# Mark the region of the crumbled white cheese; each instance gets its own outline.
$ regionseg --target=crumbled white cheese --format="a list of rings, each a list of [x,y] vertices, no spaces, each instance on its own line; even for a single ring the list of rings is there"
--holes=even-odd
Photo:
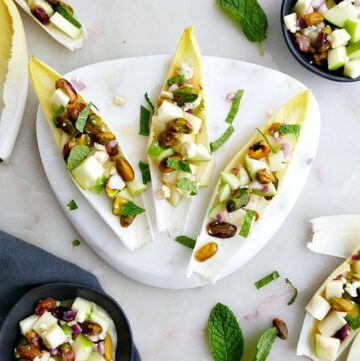
[[[104,164],[109,160],[109,156],[107,152],[105,151],[98,151],[94,153],[94,158],[99,162],[102,164]]]
[[[94,148],[100,151],[104,151],[106,150],[105,146],[104,146],[100,144],[95,142],[94,144]]]
[[[84,311],[80,310],[79,310],[76,315],[75,320],[76,321],[80,323],[84,322],[86,317],[86,315]]]
[[[169,198],[171,195],[171,190],[168,186],[164,185],[163,184],[161,188],[161,192],[160,192],[162,197],[165,198]]]
[[[181,146],[180,152],[183,157],[187,158],[191,158],[195,156],[197,152],[197,145],[193,142],[184,142]]]
[[[177,70],[178,75],[183,76],[187,80],[192,78],[194,74],[193,68],[190,65],[186,63],[180,63]]]
[[[351,282],[353,283],[348,282],[345,287],[345,291],[352,297],[357,297],[357,290],[360,286],[360,282],[358,281]]]
[[[125,103],[125,98],[121,96],[116,95],[116,96],[113,97],[113,100],[114,104],[121,106],[122,105]]]

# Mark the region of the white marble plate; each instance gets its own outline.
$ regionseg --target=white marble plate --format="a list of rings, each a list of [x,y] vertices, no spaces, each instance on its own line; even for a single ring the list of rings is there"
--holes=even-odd
[[[40,109],[37,118],[37,133],[39,150],[46,174],[58,200],[75,228],[100,257],[122,273],[135,280],[153,286],[167,288],[191,288],[200,286],[206,283],[195,275],[189,279],[185,275],[191,251],[164,234],[155,233],[156,242],[134,253],[129,252],[76,188],[66,170],[51,135],[50,130]],[[224,121],[231,104],[226,98],[227,94],[239,88],[245,89],[239,112],[234,124],[236,130],[231,139],[218,151],[214,154],[216,167],[208,188],[202,191],[192,206],[187,229],[185,234],[196,237],[199,231],[207,205],[218,176],[218,172],[234,155],[241,146],[266,119],[270,113],[276,110],[292,97],[306,88],[302,83],[282,73],[260,66],[234,60],[210,57],[204,57],[204,63],[208,108],[209,135],[212,140],[218,137],[225,129],[227,125]],[[140,160],[146,161],[147,138],[138,135],[138,121],[140,104],[145,104],[143,95],[147,91],[152,99],[156,99],[169,65],[170,56],[152,56],[148,57],[120,59],[91,65],[77,69],[67,74],[68,80],[77,77],[87,86],[82,92],[86,99],[94,102],[109,125],[119,138],[122,145],[134,165]],[[282,203],[282,219],[267,235],[267,242],[271,238],[293,207],[309,172],[317,147],[320,124],[315,124],[312,140],[306,153],[308,169],[300,175],[299,187],[291,190],[290,202]],[[145,198],[150,217],[155,224],[154,211],[149,189]],[[235,259],[222,274],[222,278],[239,268]],[[113,98],[116,94],[122,96],[127,100],[123,106],[118,106],[113,103]],[[73,198],[80,207],[75,211],[69,211],[66,206]],[[284,200],[289,195],[282,193]]]

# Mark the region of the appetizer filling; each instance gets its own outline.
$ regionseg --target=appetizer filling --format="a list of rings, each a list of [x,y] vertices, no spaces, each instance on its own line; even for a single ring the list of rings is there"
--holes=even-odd
[[[360,328],[360,251],[357,251],[352,257],[346,270],[327,283],[325,288],[322,293],[316,295],[307,306],[306,310],[310,315],[316,319],[315,330],[314,328],[315,353],[318,358],[325,360],[335,360],[338,354],[341,343],[349,337],[351,330],[355,330]]]
[[[293,38],[296,46],[299,50],[307,55],[310,61],[315,63],[318,67],[324,67],[329,70],[334,71],[342,69],[344,75],[351,78],[356,78],[360,76],[360,4],[358,0],[354,1],[343,0],[337,4],[332,0],[298,0],[294,8],[294,12],[284,17],[284,22],[287,29],[293,34]]]
[[[177,69],[177,73],[167,80],[167,85],[161,93],[157,103],[158,108],[153,120],[154,141],[149,145],[148,154],[158,167],[163,185],[157,193],[158,198],[167,200],[171,205],[176,206],[183,197],[188,198],[196,195],[199,187],[203,180],[204,173],[201,165],[211,160],[209,150],[199,142],[199,134],[202,129],[204,119],[200,118],[203,111],[203,100],[201,96],[201,84],[194,84],[194,69],[188,63],[181,63]]]
[[[261,199],[269,201],[277,194],[278,178],[286,168],[296,144],[300,131],[300,124],[273,123],[263,132],[259,131],[259,137],[249,148],[237,165],[230,170],[221,172],[219,185],[217,189],[217,194],[208,215],[212,221],[207,225],[207,232],[209,236],[222,239],[231,238],[238,234],[242,237],[247,238],[254,224],[260,217],[258,204]],[[217,252],[217,248],[210,242],[198,250],[194,257],[199,261],[203,261],[211,257]]]
[[[82,26],[79,22],[74,16],[74,12],[72,8],[67,4],[61,1],[57,0],[24,0],[27,4],[32,14],[41,24],[46,25],[52,25],[67,35],[72,38],[76,38],[80,35]]]
[[[136,180],[134,170],[123,153],[114,135],[96,111],[95,106],[90,103],[86,104],[78,98],[77,93],[70,83],[63,78],[56,81],[56,89],[52,96],[51,101],[56,110],[53,119],[55,126],[63,132],[62,142],[63,146],[63,157],[71,174],[79,186],[83,189],[99,193],[104,189],[107,195],[112,201],[112,211],[115,216],[119,216],[121,226],[128,227],[139,213],[145,211],[132,202],[133,197],[138,196],[146,189],[145,185]]]
[[[52,361],[60,360],[73,361],[111,361],[115,360],[115,352],[117,339],[114,324],[109,315],[99,306],[85,299],[78,297],[74,300],[70,300],[61,302],[49,297],[38,301],[35,309],[35,313],[19,322],[21,334],[14,352],[15,360]]]

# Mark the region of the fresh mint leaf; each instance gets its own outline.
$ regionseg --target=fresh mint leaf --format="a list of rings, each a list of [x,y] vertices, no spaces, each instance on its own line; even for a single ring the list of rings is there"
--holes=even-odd
[[[168,157],[166,166],[175,170],[181,170],[188,173],[192,173],[191,170],[190,165],[188,162],[181,160],[176,159],[173,157]]]
[[[104,187],[105,183],[107,179],[105,175],[101,177],[96,180],[96,185],[92,188],[95,193],[99,194],[102,190]]]
[[[226,123],[232,124],[238,112],[240,104],[244,91],[243,89],[238,89],[235,94],[235,96],[232,102],[232,104],[229,112],[225,120]]]
[[[78,209],[78,207],[75,201],[73,200],[72,200],[67,204],[67,208],[71,211]]]
[[[174,84],[183,83],[185,83],[186,80],[184,76],[182,75],[178,76],[175,76],[171,78],[170,77],[167,81],[167,85],[170,86]]]
[[[142,178],[143,184],[147,184],[147,183],[151,182],[151,175],[150,171],[149,164],[145,163],[146,162],[139,161],[138,165],[142,175]]]
[[[72,244],[73,247],[77,247],[82,243],[78,240],[74,240],[73,239]]]
[[[255,211],[251,210],[246,210],[246,215],[240,231],[239,234],[240,236],[245,238],[248,237],[249,234],[251,229],[252,222],[256,214]]]
[[[294,287],[291,281],[287,278],[286,277],[285,282],[291,286],[292,289],[293,287],[294,292],[292,297],[287,304],[288,305],[292,305],[295,301],[298,295],[298,291],[296,287]]]
[[[147,92],[146,92],[144,96],[147,103],[151,109],[153,113],[155,112],[155,108],[150,99]]]
[[[234,128],[231,124],[222,135],[216,140],[210,143],[210,147],[211,153],[215,152],[217,150],[222,146],[223,146],[233,133],[234,132]]]
[[[71,150],[69,156],[67,160],[67,167],[70,171],[79,166],[83,161],[89,154],[90,153],[90,149],[88,146],[84,145],[75,145]]]
[[[65,108],[62,104],[56,111],[52,119],[53,123],[57,129],[59,126],[57,119],[58,115],[59,117],[65,110]]]
[[[277,271],[275,271],[268,275],[256,282],[255,283],[256,288],[259,289],[265,286],[270,283],[281,276],[280,275]]]
[[[64,7],[59,6],[56,8],[56,12],[57,12],[67,20],[73,25],[77,28],[79,29],[83,26],[77,21],[78,20],[74,18]]]
[[[297,139],[300,133],[300,125],[296,124],[284,124],[279,126],[279,131],[280,135],[291,134],[293,134]]]
[[[256,128],[256,129],[260,134],[269,147],[273,153],[277,153],[281,148],[282,147],[275,148],[272,146],[267,137],[260,129]]]
[[[90,101],[79,114],[75,124],[75,128],[80,132],[82,133],[86,124],[89,114],[92,104]]]
[[[183,86],[173,91],[174,100],[179,106],[183,106],[186,103],[192,103],[196,101],[196,100],[199,96],[198,91],[192,87],[188,86]]]
[[[149,136],[150,132],[150,115],[151,115],[148,109],[141,105],[140,108],[140,127],[139,134],[145,136]]]
[[[121,215],[129,217],[134,216],[135,216],[144,212],[145,212],[145,209],[142,208],[135,204],[134,202],[130,201],[123,205],[121,211]]]
[[[256,42],[260,44],[266,39],[266,33],[268,25],[267,17],[265,13],[257,1],[258,0],[216,0],[221,9],[223,10],[236,20],[239,24],[248,40],[252,42]]]
[[[257,350],[255,355],[253,359],[253,361],[265,361],[270,353],[272,346],[275,341],[278,334],[278,330],[274,327],[266,330],[261,336],[257,344]]]
[[[188,191],[189,191],[192,196],[197,194],[197,188],[196,183],[188,178],[185,177],[183,178],[177,182],[176,187],[183,190]]]
[[[240,361],[243,353],[244,343],[242,332],[235,316],[231,310],[225,305],[218,303],[211,311],[208,322],[208,340],[211,352],[215,361]]]
[[[355,316],[348,314],[345,318],[350,325],[353,330],[356,330],[360,328],[360,317],[359,315]]]
[[[189,248],[194,249],[196,241],[196,240],[193,239],[189,237],[185,236],[179,236],[175,238],[175,241]]]

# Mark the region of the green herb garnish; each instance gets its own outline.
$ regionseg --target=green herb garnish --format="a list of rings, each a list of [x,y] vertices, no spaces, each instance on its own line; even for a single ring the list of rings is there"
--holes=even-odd
[[[256,214],[256,212],[252,210],[246,210],[246,215],[240,231],[239,234],[240,236],[245,238],[249,235],[252,223],[253,220]]]
[[[146,162],[139,161],[138,165],[142,175],[142,178],[143,184],[147,184],[147,183],[151,182],[151,175],[150,171],[149,164],[145,163]]]
[[[123,205],[121,211],[121,215],[129,217],[134,216],[135,216],[144,212],[145,212],[145,209],[142,208],[135,204],[134,202],[130,201]]]
[[[175,238],[175,241],[189,248],[194,249],[196,241],[196,240],[193,239],[189,237],[185,236],[179,236]]]
[[[268,275],[256,282],[255,283],[256,288],[259,289],[263,287],[280,277],[279,273],[276,271],[274,271],[274,272]]]
[[[293,134],[297,139],[300,133],[300,125],[296,124],[284,124],[279,126],[279,134],[282,135],[289,134]]]
[[[92,189],[95,193],[99,194],[102,190],[104,187],[105,183],[107,179],[108,178],[104,175],[96,180],[96,184]]]
[[[356,330],[360,328],[360,315],[355,316],[348,314],[347,314],[345,318],[350,325],[353,330]]]
[[[272,346],[275,341],[278,334],[278,330],[274,327],[266,330],[261,336],[257,344],[257,350],[255,355],[253,359],[253,361],[265,361],[270,353]]]
[[[90,101],[79,114],[75,124],[75,128],[80,132],[82,133],[86,124],[89,114],[92,104]]]
[[[256,128],[256,129],[260,134],[269,147],[273,153],[277,153],[278,151],[282,149],[281,147],[275,148],[272,146],[267,137],[259,128]]]
[[[199,95],[197,91],[193,87],[187,86],[183,86],[173,91],[174,100],[179,106],[183,106],[186,103],[191,103],[195,102]]]
[[[292,305],[295,301],[298,295],[298,291],[296,287],[294,287],[290,280],[287,278],[286,277],[285,282],[288,284],[293,288],[294,292],[292,297],[287,304],[288,305]]]
[[[234,132],[234,128],[231,124],[222,135],[216,140],[210,143],[210,147],[211,153],[215,152],[217,150],[222,146],[223,146],[233,133]]]
[[[177,182],[176,187],[183,190],[188,191],[189,191],[192,196],[197,194],[197,188],[196,183],[188,178],[185,177],[183,178]]]
[[[232,104],[229,112],[225,120],[226,123],[232,124],[238,112],[240,104],[244,91],[243,89],[238,89],[235,94],[235,96],[232,102]]]
[[[150,99],[147,92],[146,92],[144,96],[147,103],[151,109],[153,113],[155,112],[155,108]]]
[[[67,160],[67,167],[70,171],[79,166],[89,154],[90,153],[90,149],[88,146],[84,145],[75,145],[71,150],[69,156]]]
[[[72,244],[73,247],[77,247],[82,243],[78,240],[74,240],[73,239]]]
[[[187,82],[186,81],[185,77],[182,75],[178,76],[175,76],[171,78],[170,77],[167,81],[167,85],[170,86],[174,84],[183,83]]]
[[[59,126],[57,119],[58,115],[59,117],[65,110],[65,108],[62,104],[56,111],[52,119],[53,123],[57,129]]]
[[[249,41],[254,42],[261,44],[266,38],[266,33],[268,25],[267,18],[265,13],[257,1],[258,0],[216,0],[218,5],[227,13],[237,21],[240,25],[245,35]]]
[[[73,200],[72,200],[67,204],[67,208],[71,211],[78,209],[78,207],[75,201]]]
[[[56,8],[56,12],[57,12],[61,15],[73,25],[77,28],[80,29],[82,26],[67,10],[63,7],[60,6]]]
[[[181,160],[179,160],[173,157],[168,157],[166,166],[175,170],[181,170],[188,173],[192,173],[191,170],[190,165],[187,161]]]
[[[208,322],[208,339],[210,350],[215,361],[240,361],[243,354],[244,342],[241,329],[233,312],[225,305],[217,303],[211,311]]]
[[[149,136],[150,132],[150,111],[143,106],[141,104],[140,109],[140,127],[139,134],[145,136]]]

